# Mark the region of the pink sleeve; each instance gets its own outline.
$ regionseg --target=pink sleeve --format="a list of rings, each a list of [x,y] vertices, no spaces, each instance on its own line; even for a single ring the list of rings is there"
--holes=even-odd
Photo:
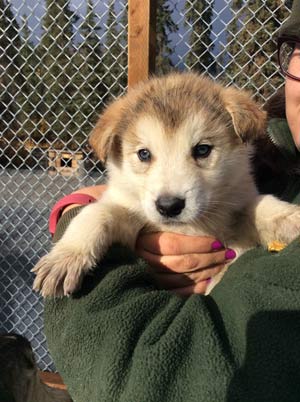
[[[86,205],[92,202],[96,201],[97,200],[93,197],[89,195],[85,194],[81,194],[77,193],[79,194],[70,194],[60,199],[54,206],[51,211],[49,219],[49,231],[52,236],[54,235],[56,228],[57,223],[65,207],[66,207],[73,204],[77,204]]]

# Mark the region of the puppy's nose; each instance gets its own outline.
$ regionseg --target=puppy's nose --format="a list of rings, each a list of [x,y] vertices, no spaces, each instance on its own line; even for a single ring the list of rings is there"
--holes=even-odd
[[[161,196],[156,200],[155,204],[158,211],[162,216],[171,217],[173,217],[179,215],[184,208],[185,206],[185,199],[169,196]]]

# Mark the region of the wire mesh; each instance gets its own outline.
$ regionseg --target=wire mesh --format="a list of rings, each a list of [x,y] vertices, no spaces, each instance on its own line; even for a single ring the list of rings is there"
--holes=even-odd
[[[127,2],[123,0],[0,0],[0,204],[1,208],[0,223],[0,332],[14,331],[24,335],[32,342],[40,369],[55,370],[48,351],[43,331],[43,306],[41,298],[31,291],[33,276],[29,270],[50,247],[47,221],[51,205],[63,195],[83,186],[99,183],[104,169],[93,159],[86,140],[99,113],[107,102],[125,91],[127,79]],[[163,73],[175,69],[193,69],[239,87],[251,89],[256,97],[265,101],[283,84],[282,78],[278,73],[275,38],[278,29],[289,13],[291,2],[280,0],[247,1],[237,0],[158,0],[157,27],[157,73]]]
[[[250,90],[259,101],[264,102],[283,85],[283,79],[278,70],[276,36],[280,27],[289,15],[292,3],[290,0],[250,0],[246,1],[238,0],[187,0],[183,1],[169,0],[167,3],[173,19],[176,23],[176,27],[171,34],[168,52],[172,54],[171,63],[177,69],[191,69],[207,73],[212,77],[219,80],[227,85],[232,84],[238,87]]]
[[[1,207],[0,228],[0,332],[13,331],[24,335],[32,342],[40,369],[54,370],[53,363],[48,353],[43,330],[43,304],[39,296],[31,291],[33,276],[29,271],[37,261],[50,247],[50,238],[47,230],[49,211],[55,200],[79,187],[99,183],[103,170],[92,157],[87,142],[87,137],[100,111],[109,99],[117,96],[126,90],[127,80],[127,5],[121,1],[106,2],[94,0],[72,2],[64,0],[33,1],[25,0],[16,0],[12,2],[0,0],[0,109],[1,113],[0,126],[0,202]]]

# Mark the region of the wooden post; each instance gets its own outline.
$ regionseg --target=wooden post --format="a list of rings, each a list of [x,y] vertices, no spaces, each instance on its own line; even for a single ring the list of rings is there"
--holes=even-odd
[[[128,7],[128,87],[130,88],[140,81],[149,78],[149,73],[153,73],[155,69],[155,46],[156,36],[156,0],[129,0]]]

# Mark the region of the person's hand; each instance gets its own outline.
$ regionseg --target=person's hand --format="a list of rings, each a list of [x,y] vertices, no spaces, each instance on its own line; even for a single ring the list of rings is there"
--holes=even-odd
[[[185,296],[195,293],[201,294],[205,293],[207,287],[212,277],[220,272],[228,261],[236,257],[234,250],[229,249],[225,249],[221,242],[212,237],[204,236],[188,236],[179,234],[164,232],[159,233],[143,234],[138,237],[136,245],[136,251],[138,255],[146,260],[150,265],[150,272],[155,278],[160,288],[167,289],[172,291],[180,295]]]

